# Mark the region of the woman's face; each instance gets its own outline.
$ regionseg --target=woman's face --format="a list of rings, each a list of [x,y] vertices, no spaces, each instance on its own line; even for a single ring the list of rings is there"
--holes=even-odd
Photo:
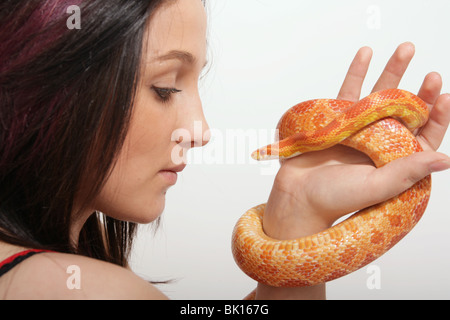
[[[206,14],[201,0],[170,0],[154,13],[147,30],[143,54],[143,67],[129,130],[115,167],[95,203],[94,208],[116,219],[142,223],[148,223],[158,218],[163,211],[165,204],[165,195],[168,189],[176,183],[177,175],[185,166],[183,158],[187,149],[204,145],[208,142],[206,136],[209,129],[204,117],[198,90],[198,81],[206,61]]]

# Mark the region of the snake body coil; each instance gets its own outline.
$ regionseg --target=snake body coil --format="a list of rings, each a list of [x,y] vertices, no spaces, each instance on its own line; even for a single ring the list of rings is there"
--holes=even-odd
[[[272,239],[263,233],[262,220],[265,204],[252,208],[241,217],[234,228],[232,239],[232,250],[236,263],[247,275],[259,282],[278,287],[292,287],[311,286],[330,281],[355,271],[370,263],[385,253],[413,229],[424,213],[429,199],[432,179],[428,176],[403,193],[389,200],[362,210],[329,229],[313,235],[293,240],[281,241]],[[356,103],[347,101],[326,99],[307,101],[296,106],[287,111],[278,124],[280,138],[276,143],[257,150],[251,156],[258,160],[284,159],[296,156],[306,152],[325,149],[340,143],[349,146],[367,154],[378,168],[394,160],[423,150],[411,132],[425,124],[428,118],[428,108],[420,98],[406,91],[395,89],[391,89],[372,94]]]

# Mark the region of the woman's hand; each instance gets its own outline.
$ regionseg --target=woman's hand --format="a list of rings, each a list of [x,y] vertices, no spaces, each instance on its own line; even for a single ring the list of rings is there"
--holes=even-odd
[[[314,233],[328,227],[343,215],[392,198],[410,187],[416,182],[435,171],[443,170],[450,167],[450,158],[443,154],[435,152],[442,141],[450,120],[450,94],[440,95],[442,84],[441,77],[436,73],[430,73],[426,77],[418,94],[430,107],[430,118],[426,125],[417,134],[417,138],[425,151],[390,163],[377,170],[367,156],[353,149],[339,145],[323,151],[307,153],[295,158],[284,161],[276,178],[265,215],[264,226],[266,232],[279,239],[294,238]],[[360,49],[351,65],[337,99],[356,101],[360,99],[361,89],[373,52],[368,48]],[[414,54],[414,46],[408,42],[400,45],[388,63],[373,90],[374,92],[390,88],[396,88]],[[312,227],[307,226],[310,220],[316,221]],[[283,226],[282,221],[286,223],[287,231]]]
[[[264,229],[267,235],[277,239],[291,239],[313,234],[329,228],[336,220],[345,215],[391,198],[406,190],[419,180],[434,172],[450,168],[450,158],[436,151],[441,143],[450,122],[450,94],[441,95],[442,81],[438,73],[430,73],[426,77],[417,95],[426,102],[430,109],[430,117],[428,123],[417,133],[417,138],[425,151],[392,162],[378,169],[374,167],[371,160],[365,155],[353,149],[339,145],[326,150],[308,153],[283,162],[275,180],[267,205],[263,221]],[[337,99],[356,101],[360,99],[361,88],[372,56],[372,49],[363,47],[358,52],[350,67]],[[414,54],[414,46],[408,42],[399,46],[389,61],[374,88],[373,92],[397,87]],[[325,298],[324,284],[312,288],[276,289],[263,285],[259,285],[257,297],[276,298]]]

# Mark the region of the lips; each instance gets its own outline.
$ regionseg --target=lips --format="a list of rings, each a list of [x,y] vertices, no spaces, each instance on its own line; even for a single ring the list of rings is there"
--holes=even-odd
[[[186,166],[186,164],[182,164],[177,166],[165,169],[160,171],[161,176],[166,180],[168,184],[173,185],[175,185],[177,181],[178,176],[178,172],[180,172],[184,170]]]
[[[163,171],[167,171],[176,173],[181,172],[186,168],[186,164],[180,164],[180,165],[173,167],[162,170]]]

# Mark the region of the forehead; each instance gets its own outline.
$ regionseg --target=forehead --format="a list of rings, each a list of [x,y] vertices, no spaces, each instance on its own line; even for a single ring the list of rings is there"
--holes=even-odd
[[[197,59],[204,60],[206,49],[206,34],[207,24],[206,13],[201,0],[177,0],[175,1],[168,1],[157,10],[152,17],[147,28],[146,37],[146,57],[150,62],[158,57],[174,51],[183,51],[191,53]]]

